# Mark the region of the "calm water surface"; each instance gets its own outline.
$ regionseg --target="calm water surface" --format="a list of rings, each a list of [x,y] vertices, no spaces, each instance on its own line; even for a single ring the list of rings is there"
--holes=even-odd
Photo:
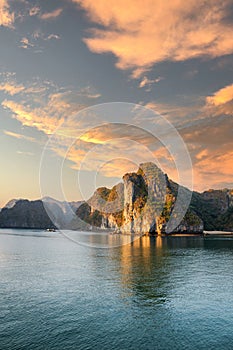
[[[233,239],[221,237],[176,237],[156,238],[144,237],[135,241],[131,244],[112,249],[104,249],[90,248],[73,243],[58,233],[51,233],[17,230],[0,230],[0,349],[57,349],[184,349],[233,349]]]

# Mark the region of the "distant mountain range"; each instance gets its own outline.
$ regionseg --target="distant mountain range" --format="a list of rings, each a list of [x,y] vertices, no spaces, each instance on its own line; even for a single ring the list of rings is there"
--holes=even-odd
[[[69,228],[69,225],[76,216],[75,214],[78,207],[83,203],[82,201],[72,202],[59,201],[54,199],[50,197],[46,197],[41,200],[30,201],[26,199],[13,199],[7,203],[0,213],[0,228],[31,228],[35,229],[60,228]]]
[[[111,229],[123,233],[166,233],[168,227],[174,213],[174,209],[177,198],[179,185],[172,181],[153,163],[143,163],[136,173],[128,173],[123,176],[123,182],[110,189],[103,187],[99,188],[87,202],[80,201],[74,202],[62,202],[49,197],[43,198],[43,200],[31,201],[23,199],[18,200],[13,199],[0,211],[0,228],[34,228],[43,229],[56,227],[66,229],[87,230],[102,229],[106,230]],[[184,188],[185,192],[192,197],[189,207],[182,221],[173,229],[173,233],[201,233],[205,230],[214,230],[233,231],[233,189],[209,190],[202,193],[192,192]],[[149,186],[154,190],[148,195]]]

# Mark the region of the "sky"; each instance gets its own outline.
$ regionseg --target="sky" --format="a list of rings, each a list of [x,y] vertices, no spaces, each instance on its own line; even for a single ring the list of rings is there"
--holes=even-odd
[[[170,177],[177,181],[189,175],[182,151],[191,158],[193,179],[182,183],[192,182],[194,190],[202,191],[212,188],[233,188],[233,0],[188,1],[178,0],[171,1],[155,0],[49,0],[0,0],[0,159],[1,164],[0,179],[0,207],[13,198],[24,198],[35,199],[47,195],[60,199],[78,200],[89,196],[96,187],[117,183],[125,172],[135,170],[141,161],[155,160]],[[183,151],[177,146],[181,138],[184,142]],[[178,159],[183,157],[183,165],[177,169]],[[161,141],[160,135],[166,134],[166,142]],[[172,125],[178,134],[170,134]]]

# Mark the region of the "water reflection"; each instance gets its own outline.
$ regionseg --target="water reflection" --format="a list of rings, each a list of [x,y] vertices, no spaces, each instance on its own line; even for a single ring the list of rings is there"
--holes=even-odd
[[[136,302],[147,304],[154,303],[160,304],[165,302],[167,297],[166,290],[166,285],[168,278],[168,273],[169,269],[165,269],[164,266],[169,264],[169,254],[166,248],[166,243],[164,247],[165,240],[161,237],[152,237],[144,236],[134,241],[130,244],[121,247],[119,257],[121,282],[122,284],[123,297],[129,297]]]
[[[177,237],[161,236],[154,237],[144,236],[134,241],[130,244],[121,247],[116,259],[119,259],[120,267],[119,271],[121,278],[122,287],[124,297],[130,296],[130,297],[134,296],[134,302],[143,302],[147,304],[155,303],[158,304],[164,303],[169,300],[171,293],[173,276],[176,274],[177,269],[180,269],[180,265],[174,264],[174,258],[177,257],[177,254],[181,256],[187,254],[188,248],[194,248],[192,249],[203,248],[204,241],[202,237],[181,236]]]
[[[91,231],[78,231],[66,230],[62,230],[61,233],[67,238],[76,243],[80,245],[87,246],[93,248],[112,248],[131,243],[131,242],[134,238],[130,235],[111,234],[107,232],[103,232],[95,233]]]

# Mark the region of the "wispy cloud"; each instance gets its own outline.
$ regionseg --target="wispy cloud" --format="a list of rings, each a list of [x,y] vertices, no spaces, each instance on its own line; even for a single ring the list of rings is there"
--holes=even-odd
[[[122,137],[119,134],[117,139],[111,139],[107,142],[99,142],[98,138],[92,139],[82,138],[78,140],[78,142],[72,145],[67,152],[60,150],[60,155],[73,163],[74,164],[70,166],[74,169],[79,169],[90,171],[101,171],[102,174],[107,177],[116,177],[121,178],[125,172],[132,170],[132,164],[134,164],[134,168],[137,169],[139,163],[150,161],[153,159],[153,153],[149,153],[144,144],[131,139]]]
[[[178,129],[186,126],[195,121],[205,117],[204,115],[202,116],[203,112],[203,108],[204,102],[198,99],[196,100],[189,103],[191,104],[185,105],[177,104],[161,103],[154,101],[149,102],[145,104],[145,107],[155,111],[167,119]]]
[[[24,49],[26,49],[33,48],[34,46],[34,44],[30,42],[28,38],[24,37],[20,40],[20,47]]]
[[[101,95],[94,89],[89,86],[79,90],[62,88],[48,82],[43,82],[35,81],[32,83],[20,84],[18,83],[10,77],[6,77],[6,81],[1,84],[0,89],[10,96],[15,96],[14,99],[7,98],[2,102],[2,106],[13,113],[13,117],[20,121],[22,125],[35,128],[43,132],[47,135],[52,134],[56,128],[68,118],[75,114],[80,110],[87,106],[87,103]]]
[[[44,34],[42,31],[38,30],[36,31],[35,31],[30,35],[30,39],[26,37],[24,37],[20,40],[20,44],[19,47],[25,49],[33,49],[35,53],[36,52],[41,52],[43,51],[43,47],[40,45],[42,41],[47,42],[51,40],[59,40],[60,38],[61,37],[57,34],[52,34],[54,33],[48,34]]]
[[[20,94],[25,99],[27,95],[31,96],[33,100],[35,98],[34,94],[40,94],[41,97],[43,93],[44,93],[50,89],[49,84],[45,82],[40,82],[37,80],[34,81],[29,83],[27,82],[23,83],[25,84],[19,83],[15,80],[15,75],[11,73],[7,74],[3,74],[2,77],[3,82],[0,85],[0,91],[2,91],[7,95],[14,96]]]
[[[20,155],[32,156],[36,155],[32,152],[22,151],[17,151],[16,153]]]
[[[60,16],[63,10],[62,8],[60,8],[53,10],[54,11],[44,13],[40,15],[40,19],[45,20],[50,20],[55,19]]]
[[[53,34],[53,33],[48,35],[44,34],[41,30],[37,30],[35,31],[34,31],[32,35],[32,39],[36,41],[37,40],[42,40],[47,41],[52,39],[56,39],[56,40],[60,39],[60,36],[57,34]]]
[[[21,139],[26,140],[31,142],[35,142],[36,140],[35,138],[31,137],[21,134],[13,132],[7,130],[3,130],[3,131],[5,135],[19,139]]]
[[[111,178],[111,177],[122,178],[122,175],[128,172],[133,172],[138,170],[138,164],[136,164],[128,159],[126,158],[125,160],[122,156],[122,158],[114,158],[101,165],[98,170],[98,175],[103,175],[103,176]]]
[[[22,125],[32,127],[44,132],[44,133],[48,135],[52,134],[59,125],[62,124],[67,116],[78,111],[82,106],[81,104],[73,103],[73,104],[67,101],[65,94],[59,93],[55,93],[49,95],[46,102],[39,107],[35,108],[25,105],[21,103],[10,100],[5,100],[1,103],[3,107],[12,111],[14,118],[21,122]]]
[[[49,40],[53,39],[58,40],[60,39],[60,36],[56,34],[52,34],[48,35],[45,39],[45,40]]]
[[[135,4],[135,0],[129,0],[126,7],[125,1],[120,1],[116,7],[115,0],[103,1],[81,0],[72,0],[85,10],[90,21],[103,27],[92,28],[88,37],[84,38],[84,40],[90,50],[97,53],[102,53],[109,52],[113,54],[117,57],[117,67],[121,69],[131,69],[135,70],[135,75],[139,77],[139,72],[143,73],[153,65],[159,62],[166,61],[182,61],[199,57],[212,58],[233,53],[233,46],[232,25],[225,19],[227,15],[232,2],[228,0],[221,1],[213,0],[210,2],[190,0],[184,4],[184,0],[178,0],[171,2],[156,0],[138,0]]]
[[[151,91],[152,85],[159,82],[164,79],[161,77],[159,77],[155,79],[150,79],[146,76],[144,76],[142,80],[141,80],[139,84],[139,88],[146,88],[146,91]]]
[[[29,11],[29,16],[35,16],[39,14],[40,12],[40,7],[38,6],[34,6],[30,8]]]
[[[79,95],[89,99],[97,99],[102,96],[101,95],[101,94],[94,89],[93,87],[89,86],[86,87],[80,90]]]

